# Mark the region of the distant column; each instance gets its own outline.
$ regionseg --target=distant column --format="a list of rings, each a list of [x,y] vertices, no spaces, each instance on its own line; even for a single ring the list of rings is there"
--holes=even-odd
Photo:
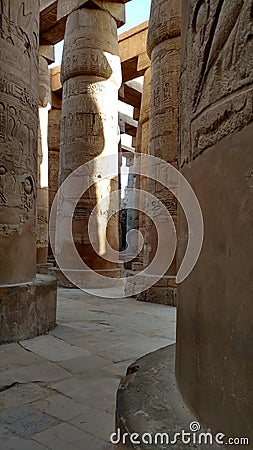
[[[150,155],[160,158],[177,167],[178,163],[178,90],[180,71],[180,44],[181,22],[181,2],[177,0],[152,0],[147,43],[147,50],[151,60],[151,94],[150,117],[150,134],[149,149]],[[139,300],[170,304],[175,304],[176,287],[175,283],[176,267],[176,260],[175,258],[164,277],[154,286],[138,296]],[[164,203],[177,226],[177,203],[172,193],[156,182],[148,180],[149,190],[156,198]],[[146,238],[146,249],[149,249],[149,255],[146,259],[146,265],[153,259],[157,246],[157,234],[154,225],[150,222]]]
[[[51,94],[50,75],[48,67],[49,63],[53,62],[54,58],[54,50],[53,46],[40,46],[39,63],[39,122],[38,145],[38,169],[37,192],[37,256],[36,260],[37,264],[37,271],[41,271],[47,263],[48,247],[48,113],[51,107]]]
[[[49,213],[50,213],[53,201],[58,189],[59,168],[60,152],[60,140],[61,118],[61,113],[62,113],[60,109],[52,109],[49,111],[48,134],[48,139],[49,161],[49,207]]]
[[[141,103],[140,114],[138,125],[135,152],[149,154],[150,125],[150,94],[151,72],[151,68],[148,68],[145,72],[144,76],[143,85],[143,90]],[[136,203],[136,216],[135,225],[137,229],[141,232],[144,238],[147,234],[147,216],[143,213],[138,210],[138,206],[142,199],[137,196]],[[141,270],[145,264],[146,260],[147,249],[144,243],[144,247],[141,252],[135,260],[133,264],[133,268],[137,270]],[[137,175],[137,188],[146,192],[148,179]]]
[[[77,168],[87,162],[108,155],[114,154],[118,162],[118,90],[121,84],[121,70],[118,49],[117,26],[116,20],[107,12],[100,9],[84,7],[73,12],[68,16],[65,35],[61,77],[63,89],[60,161],[60,183]],[[93,171],[90,176],[97,183],[85,193],[76,208],[73,220],[73,234],[76,247],[81,257],[92,269],[115,276],[116,263],[106,261],[106,237],[110,242],[111,246],[118,250],[118,221],[116,217],[110,220],[106,228],[106,212],[97,215],[96,238],[99,250],[97,254],[93,249],[88,234],[88,220],[91,212],[96,203],[110,192],[118,188],[118,181],[114,179],[101,181],[95,180]],[[114,206],[108,201],[107,206],[108,210]]]

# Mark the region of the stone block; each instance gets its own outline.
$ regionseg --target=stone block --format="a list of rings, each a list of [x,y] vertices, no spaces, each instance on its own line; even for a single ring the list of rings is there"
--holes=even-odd
[[[24,437],[30,437],[37,433],[41,432],[57,424],[57,420],[47,415],[37,411],[28,406],[20,406],[20,407],[4,412],[0,413],[0,423],[4,424],[6,428],[7,428],[15,434]]]
[[[55,327],[56,323],[56,311],[57,289],[56,281],[52,278],[44,275],[37,275],[36,279],[30,282],[21,284],[1,286],[0,289],[0,343],[15,341],[23,339],[27,339],[44,333]]]
[[[48,64],[54,63],[55,59],[55,53],[54,46],[52,45],[41,45],[39,51],[40,55],[44,57],[47,60]]]
[[[119,2],[96,0],[92,0],[93,4],[98,7],[107,12],[117,21],[118,26],[124,25],[125,21],[125,5]],[[75,0],[71,2],[64,0],[58,0],[57,11],[57,19],[59,20],[67,16],[76,9],[88,3],[88,0]]]

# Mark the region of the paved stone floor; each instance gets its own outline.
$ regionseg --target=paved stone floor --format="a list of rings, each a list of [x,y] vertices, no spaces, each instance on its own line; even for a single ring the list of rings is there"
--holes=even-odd
[[[143,303],[130,299],[107,299],[92,296],[75,289],[58,289],[58,325],[56,329],[44,336],[16,343],[0,346],[0,450],[111,450],[110,436],[114,429],[115,397],[119,382],[129,364],[142,355],[175,342],[175,308],[161,305]]]

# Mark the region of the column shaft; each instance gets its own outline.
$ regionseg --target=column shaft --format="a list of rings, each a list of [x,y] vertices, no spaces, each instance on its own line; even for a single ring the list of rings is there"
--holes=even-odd
[[[118,51],[117,26],[115,19],[108,13],[99,9],[82,8],[71,13],[67,21],[61,75],[63,90],[60,163],[60,183],[74,170],[86,162],[108,155],[114,154],[118,162],[118,92],[121,82],[121,72]],[[88,234],[88,220],[93,207],[110,192],[118,188],[117,179],[100,181],[94,177],[94,173],[88,174],[97,183],[85,193],[76,208],[73,221],[73,233],[76,246],[80,255],[92,269],[102,270],[115,268],[115,263],[106,261],[106,237],[110,242],[113,248],[118,249],[118,221],[116,217],[111,219],[106,228],[106,211],[97,214],[97,229],[93,231],[97,233],[98,253],[93,250]],[[106,210],[114,208],[108,198]],[[99,177],[103,176],[102,172]]]

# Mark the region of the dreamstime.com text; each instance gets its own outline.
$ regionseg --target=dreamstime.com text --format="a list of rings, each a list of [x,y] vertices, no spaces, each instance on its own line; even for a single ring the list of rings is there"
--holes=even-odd
[[[190,431],[182,430],[171,435],[165,432],[152,434],[147,432],[142,434],[134,433],[121,433],[119,427],[110,437],[111,444],[119,444],[126,445],[130,443],[134,445],[148,444],[151,445],[176,445],[179,443],[186,445],[199,445],[203,446],[208,445],[241,445],[249,446],[249,438],[245,437],[227,437],[224,433],[220,432],[212,435],[211,431],[203,432],[200,431],[201,427],[198,422],[192,422],[189,427]]]

